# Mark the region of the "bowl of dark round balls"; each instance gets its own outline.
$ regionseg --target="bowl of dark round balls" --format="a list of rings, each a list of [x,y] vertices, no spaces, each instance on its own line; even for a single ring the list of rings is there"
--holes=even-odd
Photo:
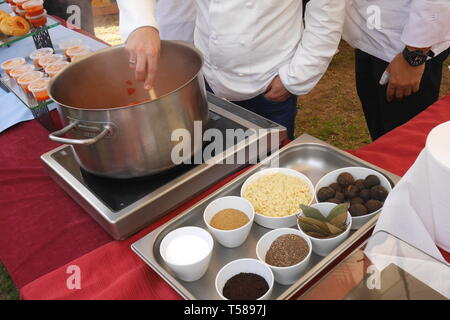
[[[317,202],[330,202],[339,204],[347,202],[350,206],[349,211],[352,217],[352,229],[356,230],[369,221],[375,215],[380,212],[389,193],[392,189],[390,182],[383,175],[376,171],[368,168],[358,167],[349,167],[336,170],[329,173],[320,179],[315,188],[315,197]]]

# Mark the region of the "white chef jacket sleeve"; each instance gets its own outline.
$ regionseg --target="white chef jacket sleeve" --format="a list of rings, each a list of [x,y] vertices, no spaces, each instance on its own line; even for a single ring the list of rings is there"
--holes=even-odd
[[[413,0],[409,18],[403,30],[401,41],[406,45],[420,48],[431,47],[442,42],[450,40],[450,0]]]
[[[341,38],[345,17],[345,7],[346,1],[340,0],[313,0],[308,3],[306,7],[305,18],[305,27],[301,41],[292,60],[287,64],[282,66],[279,70],[279,75],[283,84],[290,93],[297,95],[303,95],[312,90],[324,74],[337,50]]]
[[[155,0],[117,0],[118,5],[120,13],[120,32],[122,37],[125,42],[128,37],[132,32],[138,28],[143,27],[153,27],[159,30],[158,24],[155,17]]]

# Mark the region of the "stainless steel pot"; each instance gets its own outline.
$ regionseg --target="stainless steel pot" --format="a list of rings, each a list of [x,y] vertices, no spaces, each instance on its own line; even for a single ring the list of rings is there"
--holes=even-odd
[[[158,98],[150,102],[141,102],[149,100],[149,92],[144,89],[142,83],[135,81],[134,71],[130,69],[126,52],[123,46],[109,48],[95,53],[70,65],[54,78],[50,83],[49,94],[58,105],[58,109],[63,122],[66,126],[61,130],[50,134],[51,140],[73,146],[79,165],[89,172],[97,175],[115,178],[133,178],[158,173],[176,166],[171,159],[172,148],[179,142],[171,142],[171,134],[176,129],[187,129],[193,138],[195,120],[203,121],[205,128],[208,117],[208,106],[203,77],[201,71],[203,60],[201,55],[197,50],[182,42],[162,41],[160,58],[155,83],[155,90]],[[192,143],[192,154],[200,150],[201,146],[197,146]]]

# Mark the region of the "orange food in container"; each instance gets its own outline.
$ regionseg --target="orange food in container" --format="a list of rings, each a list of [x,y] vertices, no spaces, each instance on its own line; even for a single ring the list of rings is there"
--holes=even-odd
[[[23,7],[24,4],[30,0],[14,0],[15,5],[19,8],[17,9],[24,10]]]
[[[39,16],[40,15],[44,13],[44,11],[43,0],[30,0],[23,4],[23,7],[29,17]]]
[[[50,77],[54,77],[55,76],[68,65],[69,65],[69,62],[65,61],[60,61],[62,62],[58,62],[48,65],[45,69],[45,73],[47,73]]]
[[[42,49],[38,49],[32,52],[29,57],[33,60],[36,66],[41,67],[39,64],[39,59],[53,54],[54,52],[53,48],[40,48]]]
[[[78,46],[74,46],[66,50],[66,55],[73,61],[87,55],[91,53],[88,46],[84,45],[80,45]]]
[[[48,65],[58,62],[63,61],[64,57],[63,55],[59,54],[52,54],[39,59],[39,61],[38,62],[41,67],[45,69]]]
[[[17,81],[19,85],[23,88],[25,92],[30,93],[31,93],[29,90],[29,86],[31,83],[44,77],[44,76],[43,72],[37,71],[34,71],[27,73],[19,77]]]
[[[26,11],[24,10],[17,9],[16,12],[17,15],[21,17],[26,18]]]
[[[11,77],[10,72],[13,68],[17,67],[17,66],[25,64],[25,59],[21,57],[17,58],[10,59],[2,63],[0,67],[4,70],[9,77]]]
[[[10,76],[16,80],[16,82],[18,78],[26,73],[30,72],[35,70],[35,66],[31,64],[25,64],[13,68],[10,72]]]
[[[45,9],[42,14],[34,16],[30,16],[29,14],[26,15],[26,19],[36,28],[38,27],[45,26],[47,23],[47,12]]]
[[[29,90],[33,95],[37,101],[45,101],[49,99],[48,87],[49,85],[50,79],[48,78],[42,78],[40,79],[32,82],[28,87]]]
[[[73,47],[82,46],[83,44],[83,43],[82,39],[76,38],[72,38],[64,40],[60,42],[59,43],[59,48],[64,51],[64,53],[68,58],[67,54],[67,50]]]

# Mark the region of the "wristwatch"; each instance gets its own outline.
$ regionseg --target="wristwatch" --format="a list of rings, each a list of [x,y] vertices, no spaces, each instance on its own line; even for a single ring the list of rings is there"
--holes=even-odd
[[[420,50],[418,50],[410,51],[406,46],[403,52],[403,56],[406,61],[412,66],[415,67],[419,66],[423,64],[427,61],[428,57],[434,57],[434,53],[431,49],[428,54],[426,54]]]

